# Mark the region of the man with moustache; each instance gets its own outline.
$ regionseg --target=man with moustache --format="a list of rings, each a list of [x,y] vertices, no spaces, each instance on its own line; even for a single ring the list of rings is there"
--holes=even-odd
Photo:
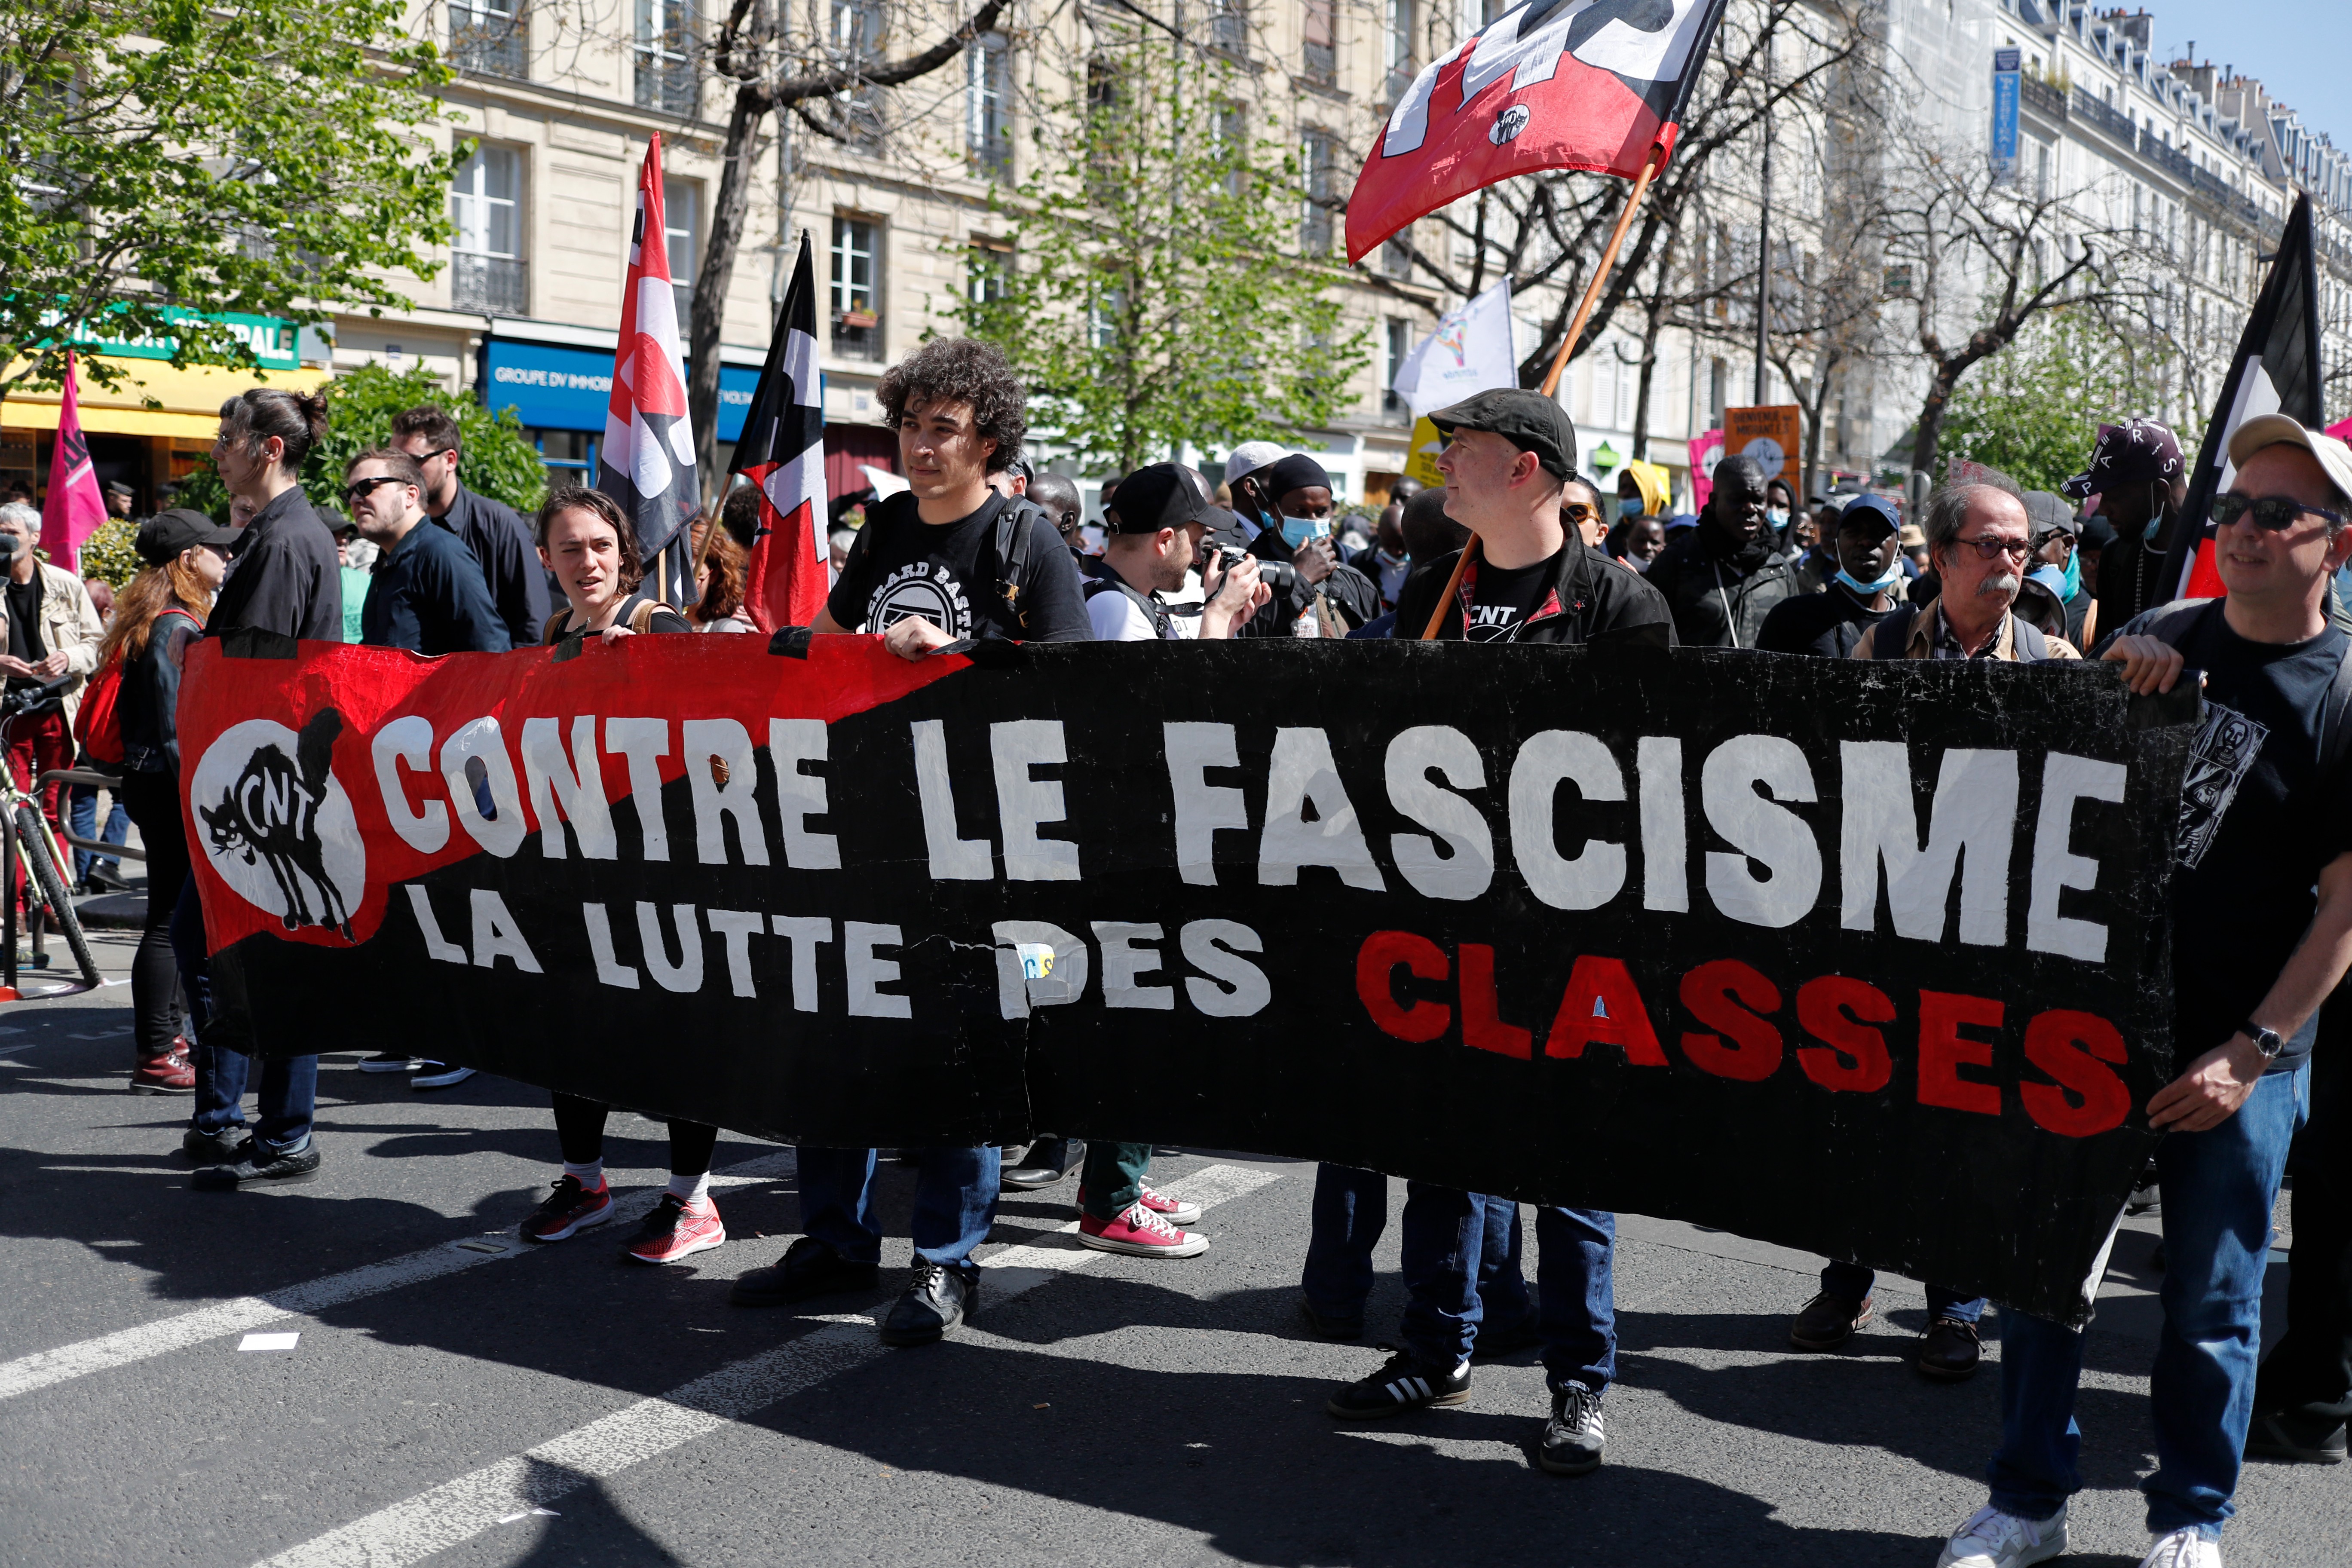
[[[1926,605],[1904,605],[1862,636],[1851,656],[1859,658],[1987,658],[2022,662],[2080,658],[2079,652],[2062,638],[2052,637],[2011,613],[2034,546],[2021,489],[2006,476],[1989,471],[1984,477],[1947,486],[1931,494],[1923,513],[1924,536],[1941,590]]]

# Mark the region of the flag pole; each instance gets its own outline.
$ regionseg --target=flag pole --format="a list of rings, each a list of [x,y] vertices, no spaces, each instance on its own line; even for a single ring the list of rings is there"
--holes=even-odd
[[[1629,196],[1539,389],[1545,397],[1555,396],[1569,357],[1596,306],[1599,293],[1612,270],[1633,217],[1665,155],[1664,145],[1654,143],[1630,192]],[[1420,640],[1434,640],[1448,607],[1454,602],[1468,563],[1479,542],[1475,531],[1459,555],[1448,584],[1438,601]]]

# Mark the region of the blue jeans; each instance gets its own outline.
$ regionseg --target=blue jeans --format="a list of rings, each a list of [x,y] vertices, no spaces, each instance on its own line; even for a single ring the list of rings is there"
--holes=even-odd
[[[246,1124],[242,1105],[252,1064],[250,1056],[210,1046],[205,1038],[210,1002],[201,905],[193,874],[184,885],[172,921],[171,939],[189,1012],[190,1058],[195,1074],[195,1104],[191,1124],[200,1132],[215,1135]],[[318,1058],[315,1055],[264,1060],[258,1095],[259,1124],[253,1130],[257,1154],[265,1156],[296,1150],[308,1142],[313,1129]]]
[[[1382,1173],[1327,1163],[1318,1166],[1312,1202],[1310,1240],[1302,1273],[1302,1292],[1316,1312],[1328,1318],[1360,1319],[1375,1278],[1372,1256],[1387,1227],[1387,1177]],[[1528,1296],[1519,1263],[1520,1235],[1516,1204],[1494,1205],[1476,1265],[1480,1296],[1495,1304],[1497,1321],[1512,1322],[1525,1317]]]
[[[1411,1183],[1403,1215],[1402,1271],[1409,1293],[1402,1331],[1407,1348],[1424,1362],[1457,1366],[1471,1352],[1485,1306],[1479,1286],[1487,1238],[1502,1233],[1513,1242],[1507,1277],[1514,1284],[1521,1279],[1517,1251],[1517,1205],[1514,1200]],[[1614,1215],[1603,1211],[1537,1207],[1538,1317],[1548,1383],[1555,1390],[1571,1380],[1600,1393],[1614,1379],[1613,1259]],[[1497,1300],[1497,1312],[1525,1310],[1524,1283],[1517,1283],[1517,1303]]]
[[[117,792],[110,792],[110,807],[102,836],[96,831],[96,806],[99,789],[87,785],[68,785],[68,826],[75,836],[84,838],[100,837],[106,843],[120,845],[126,843],[131,821]],[[87,879],[92,865],[103,858],[110,870],[120,873],[120,859],[75,847],[73,880],[78,884]]]
[[[2157,1153],[2167,1264],[2160,1296],[2164,1317],[2150,1385],[2158,1468],[2142,1482],[2149,1531],[2161,1535],[2188,1526],[2216,1541],[2229,1519],[2252,1413],[2272,1217],[2289,1145],[2308,1112],[2308,1067],[2264,1078],[2235,1115],[2209,1131],[2167,1135]],[[2081,1487],[2075,1402],[2084,1351],[2080,1333],[2004,1308],[2001,1315],[2003,1437],[1988,1472],[1993,1506],[2021,1518],[2048,1519]]]
[[[971,1255],[990,1233],[1000,1190],[1001,1150],[992,1145],[971,1148],[937,1147],[921,1150],[910,1229],[917,1261],[971,1270]],[[798,1175],[805,1235],[824,1242],[852,1262],[879,1263],[882,1231],[871,1206],[877,1151],[832,1148],[803,1144],[798,1147]]]
[[[1874,1283],[1874,1272],[1853,1263],[1832,1260],[1825,1266],[1821,1276],[1821,1290],[1843,1300],[1859,1302],[1871,1297]],[[1948,1317],[1973,1324],[1979,1321],[1987,1303],[1984,1298],[1963,1299],[1955,1291],[1937,1285],[1925,1286],[1929,1318]]]

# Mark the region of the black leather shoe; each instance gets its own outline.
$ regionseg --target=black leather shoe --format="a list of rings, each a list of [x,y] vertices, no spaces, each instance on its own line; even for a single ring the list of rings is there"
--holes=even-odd
[[[1867,1298],[1857,1304],[1823,1292],[1808,1302],[1791,1324],[1789,1335],[1790,1344],[1798,1350],[1812,1352],[1833,1350],[1844,1345],[1871,1316],[1874,1300]]]
[[[2326,1464],[2342,1463],[2352,1450],[2346,1425],[2338,1423],[2330,1429],[2320,1429],[2317,1423],[2300,1419],[2286,1411],[2255,1416],[2245,1444],[2244,1456],[2283,1462]]]
[[[1921,1338],[1915,1357],[1915,1366],[1921,1374],[1937,1381],[1957,1382],[1971,1378],[1979,1368],[1981,1353],[1978,1325],[1952,1317],[1938,1317],[1933,1320]]]
[[[199,1166],[230,1164],[245,1158],[251,1152],[252,1139],[248,1131],[240,1126],[231,1131],[216,1133],[206,1133],[192,1128],[184,1132],[181,1152]]]
[[[1037,1190],[1057,1184],[1076,1169],[1083,1160],[1085,1146],[1083,1141],[1046,1136],[1032,1145],[1019,1167],[1003,1171],[1001,1185],[1023,1191]]]
[[[108,893],[128,891],[130,883],[104,862],[94,862],[85,879],[85,886],[94,893]]]
[[[911,1347],[934,1343],[977,1309],[980,1285],[977,1269],[968,1271],[938,1265],[918,1263],[914,1283],[895,1303],[880,1331],[881,1342],[890,1346]]]
[[[232,1190],[249,1184],[305,1183],[316,1178],[322,1161],[315,1140],[298,1151],[272,1155],[265,1154],[248,1140],[243,1157],[232,1163],[217,1164],[195,1171],[192,1177],[192,1187],[209,1190]]]
[[[779,1264],[752,1269],[739,1277],[730,1289],[730,1300],[738,1306],[762,1307],[787,1305],[815,1297],[869,1289],[877,1282],[877,1266],[848,1260],[827,1244],[809,1236],[794,1240]]]
[[[1322,1313],[1303,1294],[1299,1299],[1299,1307],[1314,1333],[1319,1338],[1336,1342],[1355,1341],[1362,1336],[1363,1321],[1360,1313],[1353,1316],[1340,1316]]]

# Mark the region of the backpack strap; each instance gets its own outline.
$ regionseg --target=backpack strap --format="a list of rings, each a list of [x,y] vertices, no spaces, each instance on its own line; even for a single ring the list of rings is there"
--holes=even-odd
[[[568,605],[565,608],[556,611],[550,616],[543,627],[541,640],[543,645],[554,641],[562,624],[571,614]]]
[[[995,521],[994,542],[999,568],[998,596],[1019,627],[1025,630],[1025,614],[1017,603],[1023,591],[1022,583],[1034,521],[1045,516],[1042,508],[1022,497],[1007,497]]]
[[[2347,637],[2346,647],[2330,687],[2322,717],[2320,759],[2324,774],[2333,775],[2341,766],[2348,751],[2352,752],[2352,637]]]
[[[1154,596],[1147,596],[1136,590],[1115,573],[1107,573],[1100,575],[1089,576],[1084,586],[1085,597],[1089,601],[1102,594],[1115,592],[1122,595],[1141,612],[1159,640],[1176,640],[1167,606]]]
[[[644,635],[647,633],[653,616],[658,610],[667,606],[656,598],[640,594],[635,596],[637,601],[629,610],[626,622],[628,628],[633,634]]]
[[[1905,602],[1897,605],[1879,623],[1871,634],[1874,659],[1905,658],[1908,638],[1918,612],[1918,606]]]
[[[2039,626],[2012,614],[2011,618],[2014,644],[2021,662],[2042,662],[2050,659],[2051,654],[2047,639]]]

